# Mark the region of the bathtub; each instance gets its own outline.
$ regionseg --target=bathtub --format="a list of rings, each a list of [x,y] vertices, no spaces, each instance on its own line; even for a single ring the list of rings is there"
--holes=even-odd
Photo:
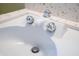
[[[33,11],[29,12],[31,11],[24,12],[23,10],[23,14],[21,11],[22,14],[17,13],[19,14],[15,17],[16,13],[15,14],[13,18],[13,14],[11,18],[9,17],[6,19],[10,21],[2,22],[0,25],[0,55],[7,56],[75,56],[79,55],[79,31],[71,29],[66,27],[64,23],[62,23],[52,20],[49,19],[51,18],[47,18],[43,17],[41,13],[38,13]],[[50,23],[51,22],[55,23],[56,28],[55,32],[48,32],[46,29],[46,24]],[[33,16],[34,20],[33,24],[27,24],[26,18],[28,15]],[[35,54],[32,50],[33,47],[37,47],[39,51],[36,53]]]

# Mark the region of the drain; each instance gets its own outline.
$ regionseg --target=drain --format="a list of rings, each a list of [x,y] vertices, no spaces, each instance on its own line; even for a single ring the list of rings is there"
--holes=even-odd
[[[38,47],[34,47],[31,49],[32,53],[38,53],[40,51]]]

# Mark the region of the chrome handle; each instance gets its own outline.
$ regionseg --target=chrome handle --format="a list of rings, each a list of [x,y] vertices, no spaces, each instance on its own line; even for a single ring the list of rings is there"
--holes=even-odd
[[[26,20],[28,24],[32,24],[34,21],[34,20],[33,16],[28,16],[27,15]]]
[[[56,29],[55,23],[51,22],[49,23],[48,23],[46,27],[47,27],[47,31],[52,32],[54,32]]]

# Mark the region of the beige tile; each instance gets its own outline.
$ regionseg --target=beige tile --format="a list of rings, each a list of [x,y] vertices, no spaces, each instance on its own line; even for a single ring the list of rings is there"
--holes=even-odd
[[[57,3],[31,3],[33,4],[29,3],[31,4],[26,4],[26,8],[37,11],[42,12],[46,9],[50,9],[52,13],[52,15],[63,18],[67,20],[74,21],[75,22],[79,22],[79,17],[77,17],[79,14],[79,4],[73,3],[66,3],[68,4],[64,3],[59,3],[61,4]]]

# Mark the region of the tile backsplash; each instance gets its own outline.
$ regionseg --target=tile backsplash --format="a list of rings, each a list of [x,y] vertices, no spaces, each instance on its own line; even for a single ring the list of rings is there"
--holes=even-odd
[[[42,12],[46,9],[49,9],[52,13],[52,15],[59,17],[64,19],[69,20],[76,22],[79,22],[79,4],[77,3],[26,3],[25,6],[26,8],[36,11]]]

